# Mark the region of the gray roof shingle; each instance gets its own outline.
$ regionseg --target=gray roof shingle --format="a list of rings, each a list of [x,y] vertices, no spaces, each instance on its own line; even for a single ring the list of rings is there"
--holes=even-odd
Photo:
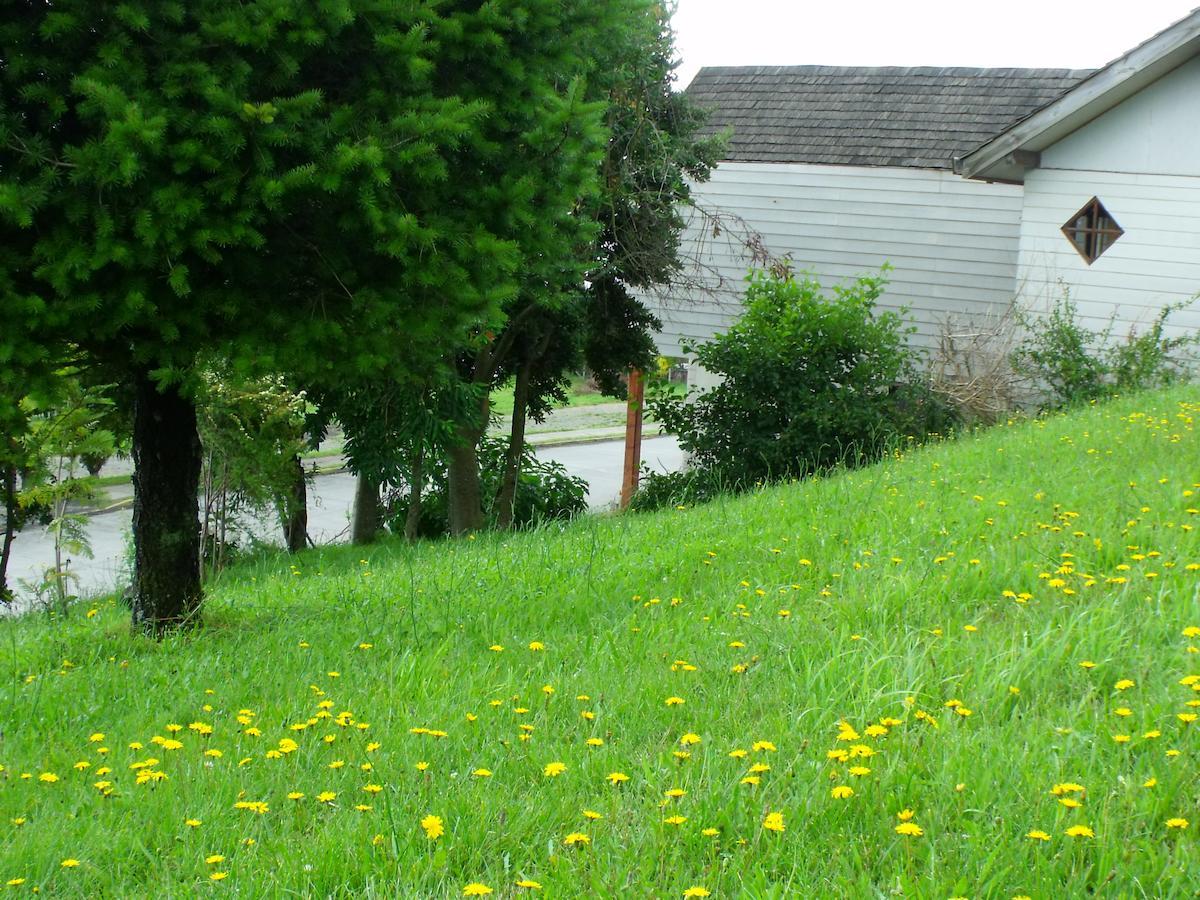
[[[881,68],[806,66],[762,67],[709,67],[701,69],[687,89],[688,96],[711,114],[704,133],[733,130],[725,158],[731,161],[782,162],[950,169],[953,157],[969,151],[1050,102],[1090,74],[1090,70],[993,68]]]

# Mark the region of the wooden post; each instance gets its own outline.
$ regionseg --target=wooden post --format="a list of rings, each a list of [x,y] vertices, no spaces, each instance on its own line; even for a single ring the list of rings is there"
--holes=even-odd
[[[622,510],[627,507],[638,486],[642,441],[643,419],[644,382],[640,369],[631,369],[628,378],[628,392],[624,468],[620,500]]]

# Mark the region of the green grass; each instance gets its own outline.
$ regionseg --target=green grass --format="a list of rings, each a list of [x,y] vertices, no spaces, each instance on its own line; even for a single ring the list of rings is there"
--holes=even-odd
[[[572,376],[570,385],[567,392],[568,400],[566,407],[580,407],[623,402],[618,399],[604,395],[588,388],[586,380],[581,376]],[[490,399],[490,408],[492,413],[502,416],[511,416],[513,411],[513,385],[511,381],[492,392]]]
[[[1182,389],[990,431],[835,477],[656,515],[585,519],[559,530],[416,547],[331,548],[233,570],[213,587],[202,631],[156,644],[130,635],[122,609],[102,604],[95,616],[1,622],[0,874],[50,895],[456,897],[473,881],[516,897],[518,879],[535,879],[551,897],[679,897],[693,885],[720,897],[1192,896],[1197,868],[1197,730],[1193,715],[1200,626],[1196,390]],[[137,786],[130,764],[151,757],[167,780]],[[1051,788],[1070,781],[1085,787],[1073,810]],[[419,826],[426,814],[442,817],[446,834],[430,841]],[[904,837],[893,829],[906,808],[924,834]],[[266,752],[290,737],[299,749],[274,760]],[[757,786],[740,783],[755,763],[769,765]],[[783,814],[783,834],[761,827],[772,812]],[[161,748],[175,722],[182,749]],[[234,807],[241,800],[268,804],[264,814]],[[1065,835],[1072,825],[1089,825],[1094,838]],[[575,831],[591,838],[585,847],[563,845]],[[873,753],[839,762],[829,751]],[[605,776],[620,771],[630,780],[614,788]],[[567,766],[557,778],[543,774],[552,761]],[[112,781],[107,799],[93,782]]]

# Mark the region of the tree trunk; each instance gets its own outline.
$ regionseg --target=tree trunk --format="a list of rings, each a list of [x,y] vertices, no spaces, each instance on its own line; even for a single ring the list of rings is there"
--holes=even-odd
[[[17,526],[17,469],[15,465],[4,466],[3,475],[3,486],[5,513],[5,522],[2,549],[0,549],[0,603],[10,603],[14,595],[7,582],[7,573]]]
[[[451,535],[462,535],[482,529],[484,521],[481,480],[478,456],[478,446],[488,427],[490,401],[486,390],[492,374],[491,364],[481,355],[476,363],[476,382],[483,394],[474,424],[461,424],[457,430],[456,439],[448,449],[448,486],[447,495],[449,527]],[[480,373],[486,373],[485,380]]]
[[[291,486],[291,493],[284,506],[283,527],[287,549],[292,553],[297,553],[307,548],[307,530],[308,519],[307,512],[307,487],[303,464],[300,457],[297,455],[293,457],[294,479]]]
[[[418,535],[422,510],[422,504],[424,480],[424,470],[425,449],[423,443],[419,443],[414,452],[411,466],[409,504],[406,517],[404,533],[405,539],[410,542],[415,541]]]
[[[517,370],[514,389],[514,403],[510,433],[510,438],[500,485],[496,500],[497,517],[496,524],[498,529],[511,529],[513,524],[515,498],[525,442],[525,432],[531,375],[531,363],[524,360]]]
[[[194,403],[174,385],[160,391],[145,371],[136,375],[133,434],[134,486],[133,525],[135,565],[132,611],[134,625],[157,637],[173,628],[197,623],[202,597],[200,569],[200,530],[197,504],[202,455]]]
[[[481,482],[478,455],[478,443],[482,435],[478,429],[459,428],[459,441],[448,447],[448,515],[450,532],[454,535],[461,535],[480,530],[484,523]]]
[[[351,542],[356,545],[369,544],[376,539],[380,527],[381,511],[379,499],[379,488],[365,475],[357,475],[354,508],[351,532]]]

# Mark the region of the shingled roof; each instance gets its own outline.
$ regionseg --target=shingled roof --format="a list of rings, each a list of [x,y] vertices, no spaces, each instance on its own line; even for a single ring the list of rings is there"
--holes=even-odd
[[[950,169],[954,156],[964,154],[1050,102],[1091,73],[1087,70],[791,66],[783,67],[709,67],[701,69],[687,89],[687,95],[711,113],[704,131],[711,133],[733,128],[725,158],[732,161],[781,162]]]

